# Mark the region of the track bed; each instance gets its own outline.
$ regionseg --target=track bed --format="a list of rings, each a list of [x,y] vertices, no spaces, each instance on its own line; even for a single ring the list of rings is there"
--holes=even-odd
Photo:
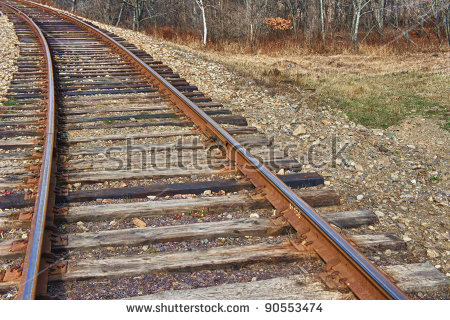
[[[51,50],[55,82],[56,124],[53,191],[49,201],[41,260],[48,265],[34,294],[36,298],[55,297],[66,299],[116,299],[141,297],[147,299],[351,299],[368,297],[352,286],[339,267],[343,258],[333,259],[315,244],[317,235],[295,223],[288,208],[281,210],[272,196],[227,150],[214,135],[180,108],[176,99],[140,66],[131,62],[127,54],[83,26],[54,13],[21,1],[3,1],[28,15],[41,30]],[[101,31],[143,62],[243,146],[284,184],[336,234],[340,234],[351,248],[356,247],[382,270],[381,274],[412,297],[433,298],[446,296],[450,280],[428,263],[411,263],[404,241],[391,234],[361,234],[357,228],[377,223],[377,215],[367,210],[340,212],[338,192],[320,189],[324,179],[315,172],[303,172],[301,163],[289,157],[243,118],[213,101],[162,62],[113,34]],[[13,23],[20,42],[18,68],[1,111],[11,111],[0,125],[1,148],[0,189],[6,190],[0,200],[0,229],[8,230],[0,243],[0,259],[4,270],[0,275],[0,289],[6,298],[21,297],[21,277],[26,266],[23,262],[31,242],[28,236],[36,215],[35,198],[42,161],[48,79],[37,38],[19,15],[10,9],[4,8]],[[373,259],[382,250],[397,251],[401,261],[388,258]]]

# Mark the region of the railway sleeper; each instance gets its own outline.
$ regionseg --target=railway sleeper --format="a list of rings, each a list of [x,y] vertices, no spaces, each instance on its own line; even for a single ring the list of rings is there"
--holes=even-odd
[[[77,191],[69,192],[67,196],[57,196],[57,202],[71,202],[94,201],[97,199],[119,199],[123,197],[130,199],[140,198],[144,198],[149,195],[168,196],[187,193],[194,194],[200,194],[207,190],[214,192],[218,192],[222,190],[226,192],[236,192],[241,190],[254,188],[249,181],[243,180],[230,179],[222,180],[218,179],[213,181],[166,184],[154,184],[147,186],[116,188],[112,188],[101,190]],[[319,175],[315,173],[301,173],[299,174],[280,175],[279,178],[285,183],[292,188],[298,188],[314,186],[323,184],[323,178]],[[23,208],[30,205],[30,200],[27,200],[25,194],[20,194],[14,193],[0,197],[0,209],[17,208]],[[335,194],[322,195],[322,199],[328,197],[333,200],[330,205],[339,203],[338,199]],[[319,203],[316,198],[315,203]]]
[[[156,113],[138,114],[118,116],[98,117],[93,118],[85,117],[60,117],[61,124],[76,123],[101,122],[102,121],[121,121],[137,119],[152,119],[159,118],[157,119],[166,118],[177,118],[180,116],[173,112],[165,112],[163,113]],[[208,110],[204,112],[210,115],[230,115],[233,113],[229,110],[223,109]],[[137,112],[132,110],[125,110],[121,113],[132,112]],[[172,108],[167,111],[173,110]]]
[[[161,227],[146,227],[90,232],[62,234],[53,234],[52,239],[52,252],[67,254],[68,251],[77,251],[96,250],[108,247],[114,247],[119,249],[124,246],[134,247],[159,243],[176,245],[177,242],[184,242],[207,239],[212,240],[231,237],[236,238],[285,236],[296,232],[287,225],[274,224],[270,218],[244,218],[242,219],[230,220]],[[349,240],[361,250],[366,251],[384,250],[388,249],[398,251],[406,248],[405,242],[389,233],[366,235],[348,235]],[[23,257],[28,243],[27,239],[14,239],[5,241],[0,244],[0,259],[12,259]]]
[[[135,296],[128,298],[133,300],[137,299],[148,300],[200,300],[204,299],[211,300],[217,299],[226,300],[232,300],[236,299],[247,300],[268,300],[339,300],[354,299],[353,295],[349,293],[344,293],[337,291],[324,290],[322,282],[318,281],[314,275],[301,274],[291,276],[251,282],[227,284],[202,288],[174,290],[163,291],[148,295]],[[443,289],[448,290],[449,285],[449,280],[428,262],[420,263],[402,265],[382,266],[380,268],[390,274],[399,287],[409,293],[427,292],[432,293]]]
[[[144,122],[139,122],[135,121],[129,122],[125,121],[121,122],[108,124],[86,125],[67,124],[67,125],[62,124],[59,126],[61,130],[72,130],[95,129],[118,128],[144,127],[165,126],[169,126],[192,127],[193,123],[186,120],[160,120],[158,121],[154,120],[150,121],[148,119]],[[236,126],[247,126],[246,118],[236,115],[226,115],[222,116],[211,117],[218,123],[221,124],[228,124]]]
[[[146,217],[177,214],[184,211],[188,208],[195,210],[207,210],[211,212],[222,212],[233,209],[240,210],[249,210],[266,208],[271,206],[267,200],[258,198],[252,198],[247,195],[230,195],[232,196],[213,197],[205,197],[189,199],[173,199],[162,201],[152,201],[98,205],[94,205],[71,207],[59,207],[55,213],[55,222],[99,221],[99,220],[120,218],[125,217]],[[317,207],[339,205],[339,197],[334,191],[328,190],[315,190],[313,191],[296,191],[310,206]]]
[[[200,154],[195,156],[195,160],[192,160],[192,155],[173,156],[169,158],[162,156],[158,157],[156,156],[149,160],[148,161],[145,157],[143,161],[141,154],[136,157],[123,157],[119,158],[115,156],[113,161],[106,159],[86,161],[74,161],[67,164],[62,164],[68,172],[72,171],[93,170],[112,170],[126,167],[130,169],[144,169],[149,167],[166,168],[169,166],[176,166],[185,167],[190,164],[198,164],[209,163],[214,166],[220,164],[224,165],[228,163],[228,160],[220,159],[209,159],[206,154]],[[301,170],[302,166],[297,160],[288,158],[280,158],[262,157],[261,162],[267,167],[275,171],[283,169],[286,171],[296,172]]]
[[[94,201],[98,199],[119,199],[123,197],[130,199],[145,198],[148,196],[158,196],[163,197],[178,194],[200,194],[208,190],[216,193],[221,191],[230,192],[236,192],[254,188],[250,182],[245,180],[229,179],[217,179],[212,181],[174,183],[170,184],[164,183],[158,183],[146,186],[142,186],[104,189],[103,190],[77,191],[68,192],[67,196],[60,196],[56,198],[60,203],[69,202],[73,203],[85,201]],[[282,181],[292,188],[310,187],[323,184],[323,178],[319,175],[315,173],[302,173],[298,174],[292,174],[279,176]],[[320,196],[315,198],[309,196],[311,202],[317,205],[321,205],[320,197],[326,203],[337,204],[339,200],[334,192],[327,192],[319,191]],[[1,207],[7,208],[12,203],[5,198]]]

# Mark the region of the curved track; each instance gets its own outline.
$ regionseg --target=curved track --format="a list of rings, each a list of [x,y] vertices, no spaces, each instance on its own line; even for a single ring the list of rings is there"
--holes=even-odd
[[[331,287],[342,289],[348,288],[360,299],[405,299],[406,295],[331,226],[310,206],[332,204],[329,193],[320,201],[320,191],[298,193],[288,188],[315,186],[323,180],[317,174],[295,174],[278,177],[271,170],[284,169],[293,172],[302,167],[294,160],[268,150],[269,142],[246,125],[246,121],[213,102],[166,66],[122,39],[68,14],[26,1],[4,1],[9,10],[24,20],[41,45],[40,54],[44,57],[47,88],[41,92],[47,102],[47,118],[38,190],[32,215],[31,228],[23,267],[16,272],[20,277],[18,298],[27,299],[47,296],[47,283],[61,283],[105,278],[130,277],[137,274],[192,270],[278,261],[296,261],[305,256],[317,255],[324,262],[322,278]],[[233,234],[246,237],[271,235],[278,237],[275,242],[259,241],[250,245],[225,247],[216,243],[206,252],[196,251],[186,254],[177,249],[155,255],[148,251],[151,243],[177,243],[205,239],[221,239]],[[276,211],[273,217],[269,212],[265,220],[257,213],[257,220],[245,219],[227,222],[228,216],[216,214],[237,208],[245,211],[261,208],[271,210],[268,201]],[[20,193],[11,196],[11,203],[22,201],[22,209],[30,204]],[[58,142],[53,146],[55,116],[58,120]],[[168,215],[170,223],[158,228],[160,218]],[[50,49],[55,69],[56,86],[54,88]],[[54,112],[54,90],[57,96],[57,117]],[[127,249],[143,245],[143,253]],[[246,191],[250,196],[236,194],[237,190]],[[187,212],[188,218],[179,217],[178,212]],[[24,102],[19,98],[12,101],[19,106]],[[54,150],[57,158],[56,167],[52,163]],[[251,147],[253,152],[248,152],[243,145]],[[125,245],[125,252],[116,248]],[[94,250],[94,257],[85,250]],[[51,183],[52,171],[55,183]]]

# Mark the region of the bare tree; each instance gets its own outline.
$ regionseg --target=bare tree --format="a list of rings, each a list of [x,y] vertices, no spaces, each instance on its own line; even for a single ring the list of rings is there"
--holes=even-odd
[[[251,0],[245,0],[246,4],[246,10],[248,25],[248,40],[251,46],[253,46],[254,40],[254,27],[253,8],[253,1]]]
[[[298,39],[299,31],[299,22],[298,22],[300,15],[300,1],[296,0],[286,0],[284,1],[289,11],[289,15],[292,20],[293,29],[295,34],[296,39]]]
[[[132,8],[133,13],[132,14],[133,20],[132,27],[133,25],[133,30],[139,30],[141,22],[143,19],[144,10],[145,6],[149,0],[123,0],[124,4],[125,3]]]
[[[377,31],[383,39],[384,35],[384,24],[385,14],[386,0],[372,0],[372,9],[373,15],[375,22],[375,26]]]
[[[400,48],[403,40],[407,45],[414,44],[418,48],[429,44],[450,45],[450,0],[271,0],[99,0],[51,0],[63,8],[94,19],[139,30],[146,27],[170,39],[180,30],[187,36],[195,29],[201,30],[202,43],[206,44],[210,40],[216,42],[245,42],[252,51],[259,45],[282,34],[275,29],[267,26],[266,20],[276,17],[292,21],[292,28],[283,33],[283,37],[294,41],[313,49],[330,47],[330,44],[351,45],[356,52],[360,43],[366,41],[374,43],[381,38],[382,42],[392,43]],[[425,41],[416,41],[416,37],[426,37]],[[376,32],[381,37],[373,37]]]
[[[116,20],[115,26],[118,26],[121,20],[122,15],[124,7],[126,3],[123,0],[120,7],[119,15],[118,13],[117,22]]]
[[[252,50],[254,49],[256,42],[258,34],[262,26],[263,19],[265,16],[265,11],[268,4],[268,0],[245,0],[246,8],[246,15],[248,26],[248,41]]]
[[[353,6],[353,10],[352,31],[352,42],[354,51],[358,51],[358,35],[360,23],[360,21],[362,14],[362,10],[369,4],[371,0],[352,0]]]
[[[326,41],[325,26],[324,13],[324,9],[323,0],[319,0],[320,6],[320,13],[321,29],[322,41],[323,47],[325,50],[326,46]]]
[[[435,22],[434,24],[435,26],[435,33],[439,40],[439,43],[441,43],[441,26],[438,20],[439,14],[440,12],[439,3],[441,1],[437,0],[432,0],[432,10]]]
[[[201,12],[203,25],[203,44],[206,45],[207,43],[207,31],[208,31],[207,27],[205,11],[205,7],[203,1],[204,0],[195,0],[195,1],[199,8]]]
[[[448,45],[450,46],[450,4],[449,2],[445,8],[444,8],[442,13],[443,17],[443,22],[444,28],[447,38]]]

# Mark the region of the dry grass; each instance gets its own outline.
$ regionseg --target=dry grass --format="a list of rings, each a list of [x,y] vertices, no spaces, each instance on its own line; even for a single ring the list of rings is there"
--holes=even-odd
[[[301,55],[310,53],[347,54],[355,52],[347,30],[328,32],[326,39],[326,47],[323,47],[322,40],[318,35],[310,41],[306,38],[306,33],[301,30],[297,35],[292,31],[271,30],[271,32],[259,35],[257,41],[251,45],[245,38],[234,38],[220,37],[213,40],[209,39],[206,48],[202,45],[202,37],[198,30],[169,27],[161,27],[150,25],[145,28],[144,33],[156,38],[187,46],[203,48],[208,50],[234,54],[245,53],[261,54],[272,56]],[[436,52],[448,47],[445,41],[440,42],[431,26],[426,26],[421,36],[415,32],[410,32],[411,43],[407,42],[402,33],[395,29],[385,28],[383,39],[374,31],[368,35],[361,30],[360,34],[359,53],[366,55],[394,54],[418,52]]]
[[[370,127],[385,128],[398,123],[407,116],[413,114],[433,115],[446,120],[448,124],[450,94],[449,90],[450,78],[450,50],[443,50],[433,53],[419,53],[396,55],[372,50],[372,54],[348,54],[328,55],[324,54],[270,55],[221,52],[188,46],[173,44],[178,48],[192,52],[210,60],[219,62],[246,76],[251,77],[266,85],[298,95],[298,91],[312,92],[306,102],[310,107],[326,105],[342,110],[354,121]]]

